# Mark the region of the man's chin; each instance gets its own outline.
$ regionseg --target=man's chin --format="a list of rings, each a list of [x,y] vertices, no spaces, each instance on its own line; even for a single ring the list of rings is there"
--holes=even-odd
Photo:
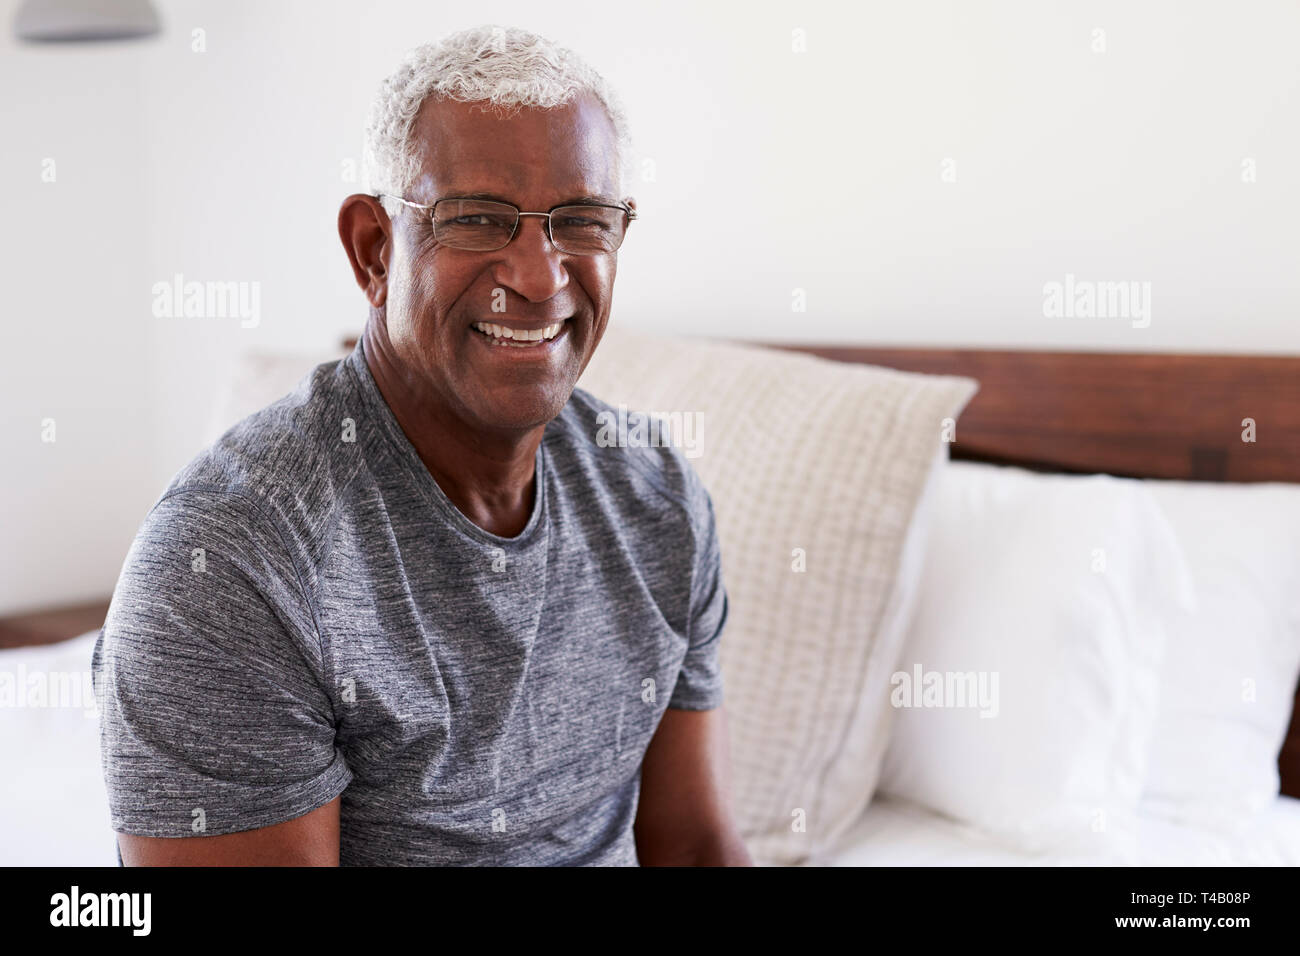
[[[526,432],[548,423],[560,414],[572,394],[573,384],[548,384],[542,385],[504,389],[497,393],[483,397],[476,405],[477,414],[482,426],[500,432]]]

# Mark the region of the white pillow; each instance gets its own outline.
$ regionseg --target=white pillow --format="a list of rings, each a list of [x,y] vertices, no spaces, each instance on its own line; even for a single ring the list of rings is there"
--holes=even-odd
[[[1256,816],[1275,802],[1279,788],[1277,757],[1292,715],[1300,666],[1300,486],[1279,484],[1235,485],[1151,481],[1151,488],[1180,539],[1198,594],[1199,611],[1180,620],[1172,635],[1165,662],[1162,699],[1144,800],[1145,808],[1171,819],[1235,834],[1248,829]]]
[[[1142,482],[1103,476],[1040,475],[1018,469],[953,461],[941,476],[918,602],[892,699],[899,709],[879,789],[982,828],[1022,851],[1079,853],[1114,862],[1130,861],[1136,853],[1136,814],[1146,770],[1146,748],[1157,712],[1159,670],[1171,606],[1192,607],[1195,601],[1174,535]],[[985,699],[963,707],[954,680],[951,697],[926,697],[932,674],[973,674],[984,681]],[[921,692],[909,696],[919,667]]]
[[[908,541],[928,479],[943,456],[943,421],[956,416],[977,388],[973,381],[840,363],[764,348],[681,338],[654,338],[611,328],[578,385],[611,404],[645,412],[698,412],[702,416],[701,453],[692,461],[713,498],[730,612],[720,651],[738,823],[756,863],[793,865],[829,849],[863,812],[874,789],[892,718],[888,684],[906,632],[910,595],[920,574],[923,533]],[[795,572],[796,549],[802,549],[807,570]]]

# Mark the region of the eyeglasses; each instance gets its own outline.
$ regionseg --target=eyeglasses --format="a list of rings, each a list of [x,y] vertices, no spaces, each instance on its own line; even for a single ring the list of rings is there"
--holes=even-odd
[[[493,201],[451,198],[441,199],[431,204],[419,204],[397,196],[379,194],[381,198],[391,198],[412,208],[428,212],[432,222],[435,241],[450,248],[481,252],[497,251],[505,247],[515,235],[520,216],[540,216],[547,219],[546,228],[548,237],[559,252],[575,255],[596,255],[613,253],[622,245],[630,221],[637,218],[636,211],[625,205],[589,203],[557,206],[547,212],[523,212],[511,204]]]

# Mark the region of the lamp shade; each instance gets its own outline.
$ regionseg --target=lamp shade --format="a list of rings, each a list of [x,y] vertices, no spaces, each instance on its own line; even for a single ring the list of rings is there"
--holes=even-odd
[[[138,38],[158,34],[160,27],[158,15],[150,0],[24,0],[14,17],[14,32],[19,39],[30,42],[89,42]]]

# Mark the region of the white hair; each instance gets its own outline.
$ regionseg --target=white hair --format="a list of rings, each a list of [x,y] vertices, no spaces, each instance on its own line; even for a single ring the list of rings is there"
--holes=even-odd
[[[485,104],[498,115],[512,115],[521,108],[552,109],[566,104],[585,91],[593,95],[604,107],[616,132],[621,198],[627,195],[632,165],[632,145],[625,112],[617,94],[604,79],[576,54],[537,35],[517,28],[486,25],[453,33],[436,43],[424,44],[409,52],[397,69],[382,83],[372,106],[366,133],[365,175],[371,192],[403,196],[420,173],[418,146],[411,135],[419,109],[430,98]]]

